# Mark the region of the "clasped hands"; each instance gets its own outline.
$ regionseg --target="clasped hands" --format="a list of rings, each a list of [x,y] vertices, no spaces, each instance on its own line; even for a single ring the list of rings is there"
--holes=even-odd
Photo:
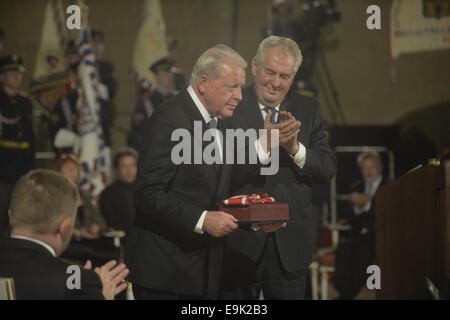
[[[260,137],[260,144],[265,151],[267,152],[272,149],[280,146],[286,150],[290,155],[294,156],[299,150],[298,135],[300,131],[301,122],[295,119],[295,118],[290,112],[284,111],[279,111],[279,123],[273,124],[270,122],[272,111],[268,111],[265,118],[264,125],[264,129],[267,129],[267,134]],[[276,135],[274,141],[272,141],[271,137],[274,133]],[[270,130],[272,129],[277,130],[277,131]]]
[[[363,193],[356,193],[356,192],[351,194],[350,199],[353,204],[354,205],[358,208],[360,209],[364,208],[367,204],[369,200],[369,198],[367,194]]]

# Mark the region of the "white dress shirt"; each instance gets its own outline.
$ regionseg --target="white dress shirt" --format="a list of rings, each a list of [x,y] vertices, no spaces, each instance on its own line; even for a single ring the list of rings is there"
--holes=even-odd
[[[20,239],[30,241],[40,245],[47,249],[55,258],[56,256],[56,252],[53,247],[52,247],[48,244],[40,240],[29,237],[16,235],[12,235],[11,238]]]
[[[202,103],[198,98],[197,95],[191,85],[187,89],[188,92],[201,114],[203,118],[207,124],[213,119]],[[199,234],[203,234],[204,233],[203,229],[203,225],[207,210],[204,210],[197,223],[194,229],[194,232]],[[219,151],[221,159],[223,159],[223,154],[221,142],[220,137],[216,131],[215,139],[217,139],[218,143]],[[219,119],[215,118],[213,118],[217,121]]]

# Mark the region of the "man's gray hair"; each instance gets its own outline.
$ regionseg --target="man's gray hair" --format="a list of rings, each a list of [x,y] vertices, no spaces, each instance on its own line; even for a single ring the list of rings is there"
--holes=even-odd
[[[194,66],[190,78],[190,83],[193,87],[200,76],[205,75],[211,79],[216,79],[220,76],[221,68],[224,63],[231,60],[243,69],[247,69],[247,63],[244,58],[231,48],[223,44],[219,44],[208,49],[199,57]]]
[[[382,161],[380,156],[378,152],[362,152],[364,153],[360,153],[357,157],[357,162],[360,167],[364,161],[371,158],[372,159],[375,161],[378,166],[382,167]]]
[[[296,73],[302,62],[303,58],[301,51],[299,47],[296,42],[291,39],[285,37],[275,36],[270,36],[266,38],[259,44],[256,56],[256,63],[259,65],[264,63],[266,52],[268,48],[275,47],[280,47],[283,51],[285,55],[290,54],[293,56],[295,61],[294,66],[294,73]]]

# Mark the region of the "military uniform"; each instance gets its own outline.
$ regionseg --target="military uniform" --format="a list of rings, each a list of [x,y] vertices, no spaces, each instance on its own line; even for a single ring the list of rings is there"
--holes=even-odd
[[[19,94],[10,97],[3,89],[0,92],[0,181],[14,185],[21,176],[35,167],[34,154],[35,141],[32,124],[32,105],[29,99]],[[23,72],[23,60],[16,55],[13,55],[0,58],[0,73],[12,70]]]
[[[111,145],[111,129],[115,115],[115,109],[113,100],[117,92],[117,81],[114,76],[114,64],[108,61],[101,59],[101,56],[96,51],[96,68],[98,72],[99,82],[107,88],[108,94],[107,96],[100,95],[101,112],[102,126],[105,143],[109,148]],[[92,39],[97,44],[104,44],[105,36],[104,32],[97,30],[92,30]]]
[[[167,94],[163,94],[156,88],[151,90],[150,94],[139,99],[135,107],[130,130],[127,136],[127,144],[137,150],[139,150],[143,139],[143,126],[144,120],[148,119],[153,114],[154,110],[164,102],[172,98],[179,93],[176,89]],[[168,71],[173,72],[174,61],[169,58],[162,58],[151,65],[149,68],[152,72],[156,73],[162,71]]]
[[[70,91],[67,95],[57,101],[51,113],[49,127],[49,132],[52,143],[53,144],[56,135],[60,129],[66,129],[75,133],[77,133],[77,113],[78,115],[77,107],[77,103],[79,95],[76,88]],[[101,99],[99,99],[101,111],[100,114],[104,140],[106,146],[111,146],[111,135],[110,130],[113,116],[108,101]],[[60,153],[72,152],[72,147],[59,149],[54,146],[55,150]]]
[[[99,81],[105,85],[108,89],[109,100],[112,100],[116,94],[117,90],[117,82],[115,78],[114,77],[114,67],[113,63],[110,62],[105,60],[97,60],[96,63],[97,68],[99,75]]]

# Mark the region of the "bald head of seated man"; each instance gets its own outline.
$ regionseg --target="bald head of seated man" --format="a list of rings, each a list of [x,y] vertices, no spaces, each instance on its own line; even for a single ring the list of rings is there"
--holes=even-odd
[[[84,266],[72,265],[58,258],[66,248],[73,234],[77,208],[80,202],[80,198],[77,189],[73,183],[55,171],[39,169],[31,171],[20,178],[13,191],[9,212],[11,233],[10,237],[0,241],[0,277],[13,278],[15,286],[16,298],[29,300],[40,299],[106,299],[113,300],[115,296],[126,288],[126,284],[123,280],[129,272],[125,265],[112,261],[93,269],[89,260]]]

